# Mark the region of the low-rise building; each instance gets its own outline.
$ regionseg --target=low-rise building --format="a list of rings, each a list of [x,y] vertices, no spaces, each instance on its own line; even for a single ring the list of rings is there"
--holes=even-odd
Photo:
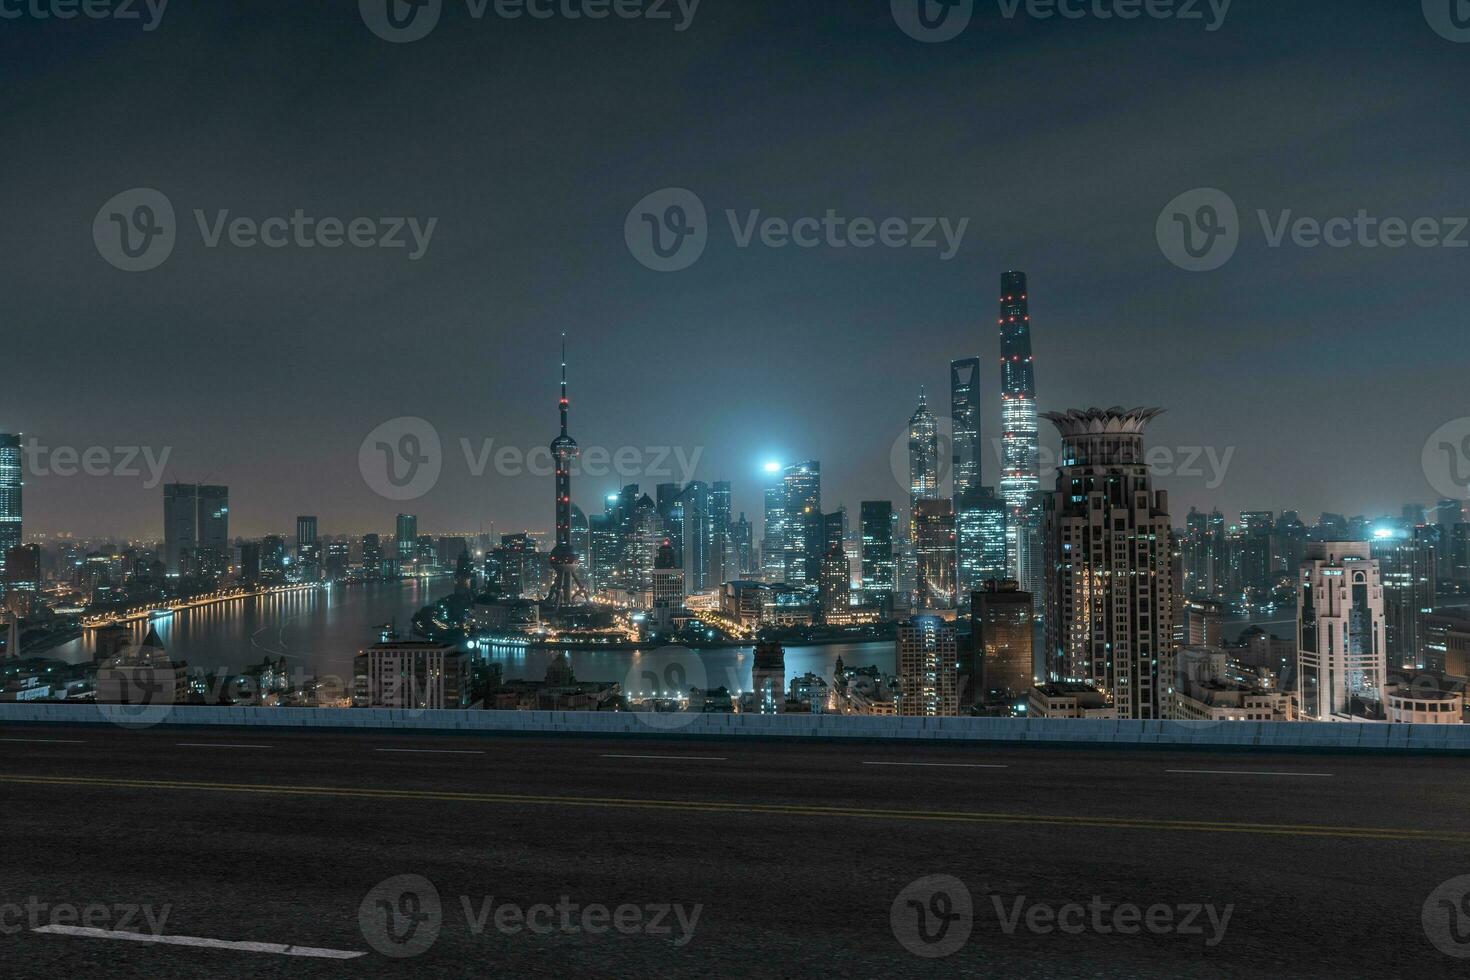
[[[357,655],[354,662],[355,693],[353,706],[424,709],[461,708],[468,706],[470,690],[470,671],[467,657],[452,645],[428,641],[389,640],[375,644]]]
[[[1115,706],[1104,692],[1089,684],[1074,682],[1053,682],[1034,686],[1030,690],[1028,698],[1028,716],[1049,719],[1115,719],[1119,716]]]

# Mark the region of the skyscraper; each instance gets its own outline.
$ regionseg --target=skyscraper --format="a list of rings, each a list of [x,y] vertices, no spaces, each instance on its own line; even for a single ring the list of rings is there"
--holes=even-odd
[[[958,513],[979,494],[982,484],[982,471],[980,389],[980,357],[952,360],[950,367],[951,383],[952,460],[953,495]]]
[[[1372,559],[1368,542],[1311,542],[1298,579],[1298,688],[1301,720],[1330,721],[1371,714],[1382,703],[1384,686],[1387,679],[1384,601],[1378,561]]]
[[[363,535],[361,545],[361,563],[363,576],[368,579],[376,579],[381,576],[383,560],[380,537],[376,532]]]
[[[861,541],[861,582],[864,602],[891,603],[896,584],[896,569],[893,538],[894,510],[891,500],[862,501],[860,505]]]
[[[848,622],[851,614],[850,605],[850,565],[840,543],[832,546],[823,559],[819,581],[819,598],[823,621],[830,625],[840,625]]]
[[[684,586],[686,594],[693,595],[703,592],[713,584],[709,580],[713,534],[711,508],[711,488],[709,484],[696,480],[687,485],[679,499],[682,511],[681,527],[683,542],[681,551],[683,558]]]
[[[786,491],[784,483],[764,488],[764,515],[761,557],[762,575],[767,582],[782,582],[785,576],[785,532],[784,528]]]
[[[747,579],[756,574],[757,569],[755,557],[753,526],[742,511],[737,520],[731,525],[730,538],[735,573],[742,579]]]
[[[194,554],[198,543],[197,484],[170,483],[163,486],[164,506],[164,561],[166,575],[174,577],[190,574]]]
[[[821,507],[820,463],[814,459],[785,468],[783,480],[785,495],[783,507],[784,565],[784,581],[793,585],[816,584],[824,548],[825,527]]]
[[[958,661],[956,636],[953,628],[935,616],[916,616],[907,623],[898,626],[896,638],[896,664],[901,687],[899,714],[907,716],[946,716],[958,714]]]
[[[915,521],[915,549],[917,564],[917,581],[919,611],[954,609],[956,605],[956,549],[955,519],[952,502],[941,499],[926,499],[916,502]]]
[[[1009,509],[991,487],[982,487],[978,493],[963,501],[957,495],[955,517],[958,585],[961,602],[968,601],[969,596],[990,580],[1008,579],[1007,536]]]
[[[1031,592],[1038,604],[1044,599],[1039,536],[1040,515],[1038,510],[1039,472],[1038,422],[1027,281],[1025,272],[1009,271],[1002,274],[999,325],[1002,368],[1001,376],[1003,473],[999,493],[1013,512],[1007,534],[1011,569],[1023,590]]]
[[[652,613],[654,623],[661,629],[669,629],[672,625],[674,616],[683,606],[685,598],[685,577],[677,562],[677,556],[671,542],[666,539],[661,543],[656,551],[652,582]]]
[[[926,394],[921,390],[918,406],[910,419],[908,424],[910,492],[910,540],[916,540],[917,511],[919,501],[937,499],[939,495],[938,440],[937,418],[928,410]]]
[[[710,541],[708,549],[707,575],[708,587],[717,588],[733,576],[734,561],[731,532],[732,514],[732,487],[729,481],[715,481],[710,487],[709,510],[709,527]]]
[[[1001,495],[1012,508],[1020,510],[1028,508],[1039,490],[1039,459],[1037,410],[1026,273],[1010,270],[1002,275],[999,325],[1001,344],[1002,376],[1003,476],[1000,485]]]
[[[973,682],[976,703],[1016,702],[1025,698],[1035,680],[1033,654],[1034,632],[1033,627],[1034,617],[1032,596],[1018,590],[1016,582],[1008,580],[992,580],[974,593],[971,610],[972,635],[976,661]]]
[[[1372,542],[1370,554],[1378,562],[1385,623],[1385,649],[1389,666],[1412,668],[1425,666],[1426,617],[1433,613],[1437,589],[1437,554],[1433,542],[1417,536],[1413,538],[1389,538]],[[1416,531],[1437,530],[1437,526],[1420,526]]]
[[[578,558],[572,543],[571,494],[570,490],[572,461],[579,455],[579,448],[568,432],[568,416],[569,402],[567,390],[565,339],[563,334],[559,407],[560,433],[553,441],[550,448],[555,464],[555,500],[556,542],[549,559],[554,578],[550,599],[556,608],[571,606],[577,599],[586,600],[586,589],[577,573]]]
[[[1111,408],[1046,414],[1061,433],[1063,444],[1055,491],[1044,498],[1045,558],[1048,571],[1045,620],[1048,680],[1092,682],[1111,697],[1119,718],[1153,720],[1169,718],[1173,682],[1173,584],[1167,492],[1153,490],[1143,442],[1144,429],[1160,410]]]
[[[417,519],[415,515],[407,514],[398,514],[396,520],[396,556],[401,563],[407,564],[414,561],[417,535]]]
[[[0,433],[0,556],[21,544],[22,536],[22,488],[23,484],[21,438],[19,434]],[[4,557],[0,557],[0,583],[4,581]]]
[[[322,551],[318,535],[318,524],[317,517],[312,515],[298,515],[296,522],[297,531],[296,540],[296,578],[300,581],[315,581],[321,579]]]
[[[199,574],[215,578],[222,576],[227,571],[231,552],[229,537],[229,495],[227,487],[216,485],[200,485],[197,489],[197,510],[196,514],[197,536],[195,571]]]

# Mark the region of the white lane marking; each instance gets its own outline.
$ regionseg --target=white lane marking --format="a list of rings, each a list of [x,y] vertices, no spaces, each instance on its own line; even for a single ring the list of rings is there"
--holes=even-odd
[[[874,766],[932,767],[967,768],[994,768],[998,769],[1009,768],[1009,765],[999,764],[960,763],[910,762],[864,761],[860,764]]]
[[[1295,771],[1256,771],[1214,770],[1170,769],[1166,773],[1187,774],[1255,775],[1273,776],[1333,777],[1335,773],[1330,773]]]
[[[68,744],[85,744],[85,740],[56,739],[44,738],[0,738],[0,742],[11,743],[45,743]]]
[[[299,946],[250,942],[241,942],[172,935],[155,935],[82,927],[50,925],[31,930],[36,933],[186,946],[302,957],[337,959],[352,959],[366,955],[365,951],[351,951]]]
[[[256,749],[269,749],[275,747],[270,745],[229,743],[175,743],[179,747],[233,748]]]
[[[484,754],[484,750],[458,750],[434,749],[389,748],[376,748],[376,752],[399,753],[440,754]]]
[[[654,755],[632,754],[601,754],[601,758],[661,760],[686,761],[728,761],[726,757],[695,756],[687,755]]]

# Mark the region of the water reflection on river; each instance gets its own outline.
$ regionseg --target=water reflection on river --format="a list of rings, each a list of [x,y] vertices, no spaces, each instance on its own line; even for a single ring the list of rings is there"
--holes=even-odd
[[[379,625],[395,620],[405,635],[414,612],[445,594],[447,582],[406,581],[398,583],[366,583],[259,597],[248,597],[176,612],[173,616],[152,623],[170,656],[196,667],[237,671],[266,659],[284,658],[294,673],[298,668],[303,678],[316,674],[351,677],[353,655],[376,639]],[[874,665],[887,672],[894,670],[894,650],[891,641],[787,648],[786,669],[788,678],[810,671],[830,679],[838,657],[851,666]],[[619,681],[638,675],[642,655],[636,651],[567,650],[577,679]],[[753,654],[748,647],[702,650],[697,660],[710,686],[749,689]],[[558,650],[498,645],[481,654],[503,664],[505,678],[541,679]],[[47,654],[73,663],[91,660],[94,642],[90,630],[81,638],[55,648]],[[150,624],[140,621],[129,625],[140,641]]]

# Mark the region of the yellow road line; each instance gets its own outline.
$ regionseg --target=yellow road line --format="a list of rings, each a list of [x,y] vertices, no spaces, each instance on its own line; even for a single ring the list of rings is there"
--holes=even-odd
[[[787,804],[734,803],[711,801],[554,796],[326,786],[245,784],[70,776],[0,775],[0,783],[60,786],[219,792],[295,796],[319,796],[397,801],[423,801],[669,810],[695,812],[850,817],[960,823],[1048,825],[1097,828],[1236,833],[1288,836],[1431,841],[1470,844],[1470,832],[1388,828],[1103,817],[987,812],[902,810]]]

